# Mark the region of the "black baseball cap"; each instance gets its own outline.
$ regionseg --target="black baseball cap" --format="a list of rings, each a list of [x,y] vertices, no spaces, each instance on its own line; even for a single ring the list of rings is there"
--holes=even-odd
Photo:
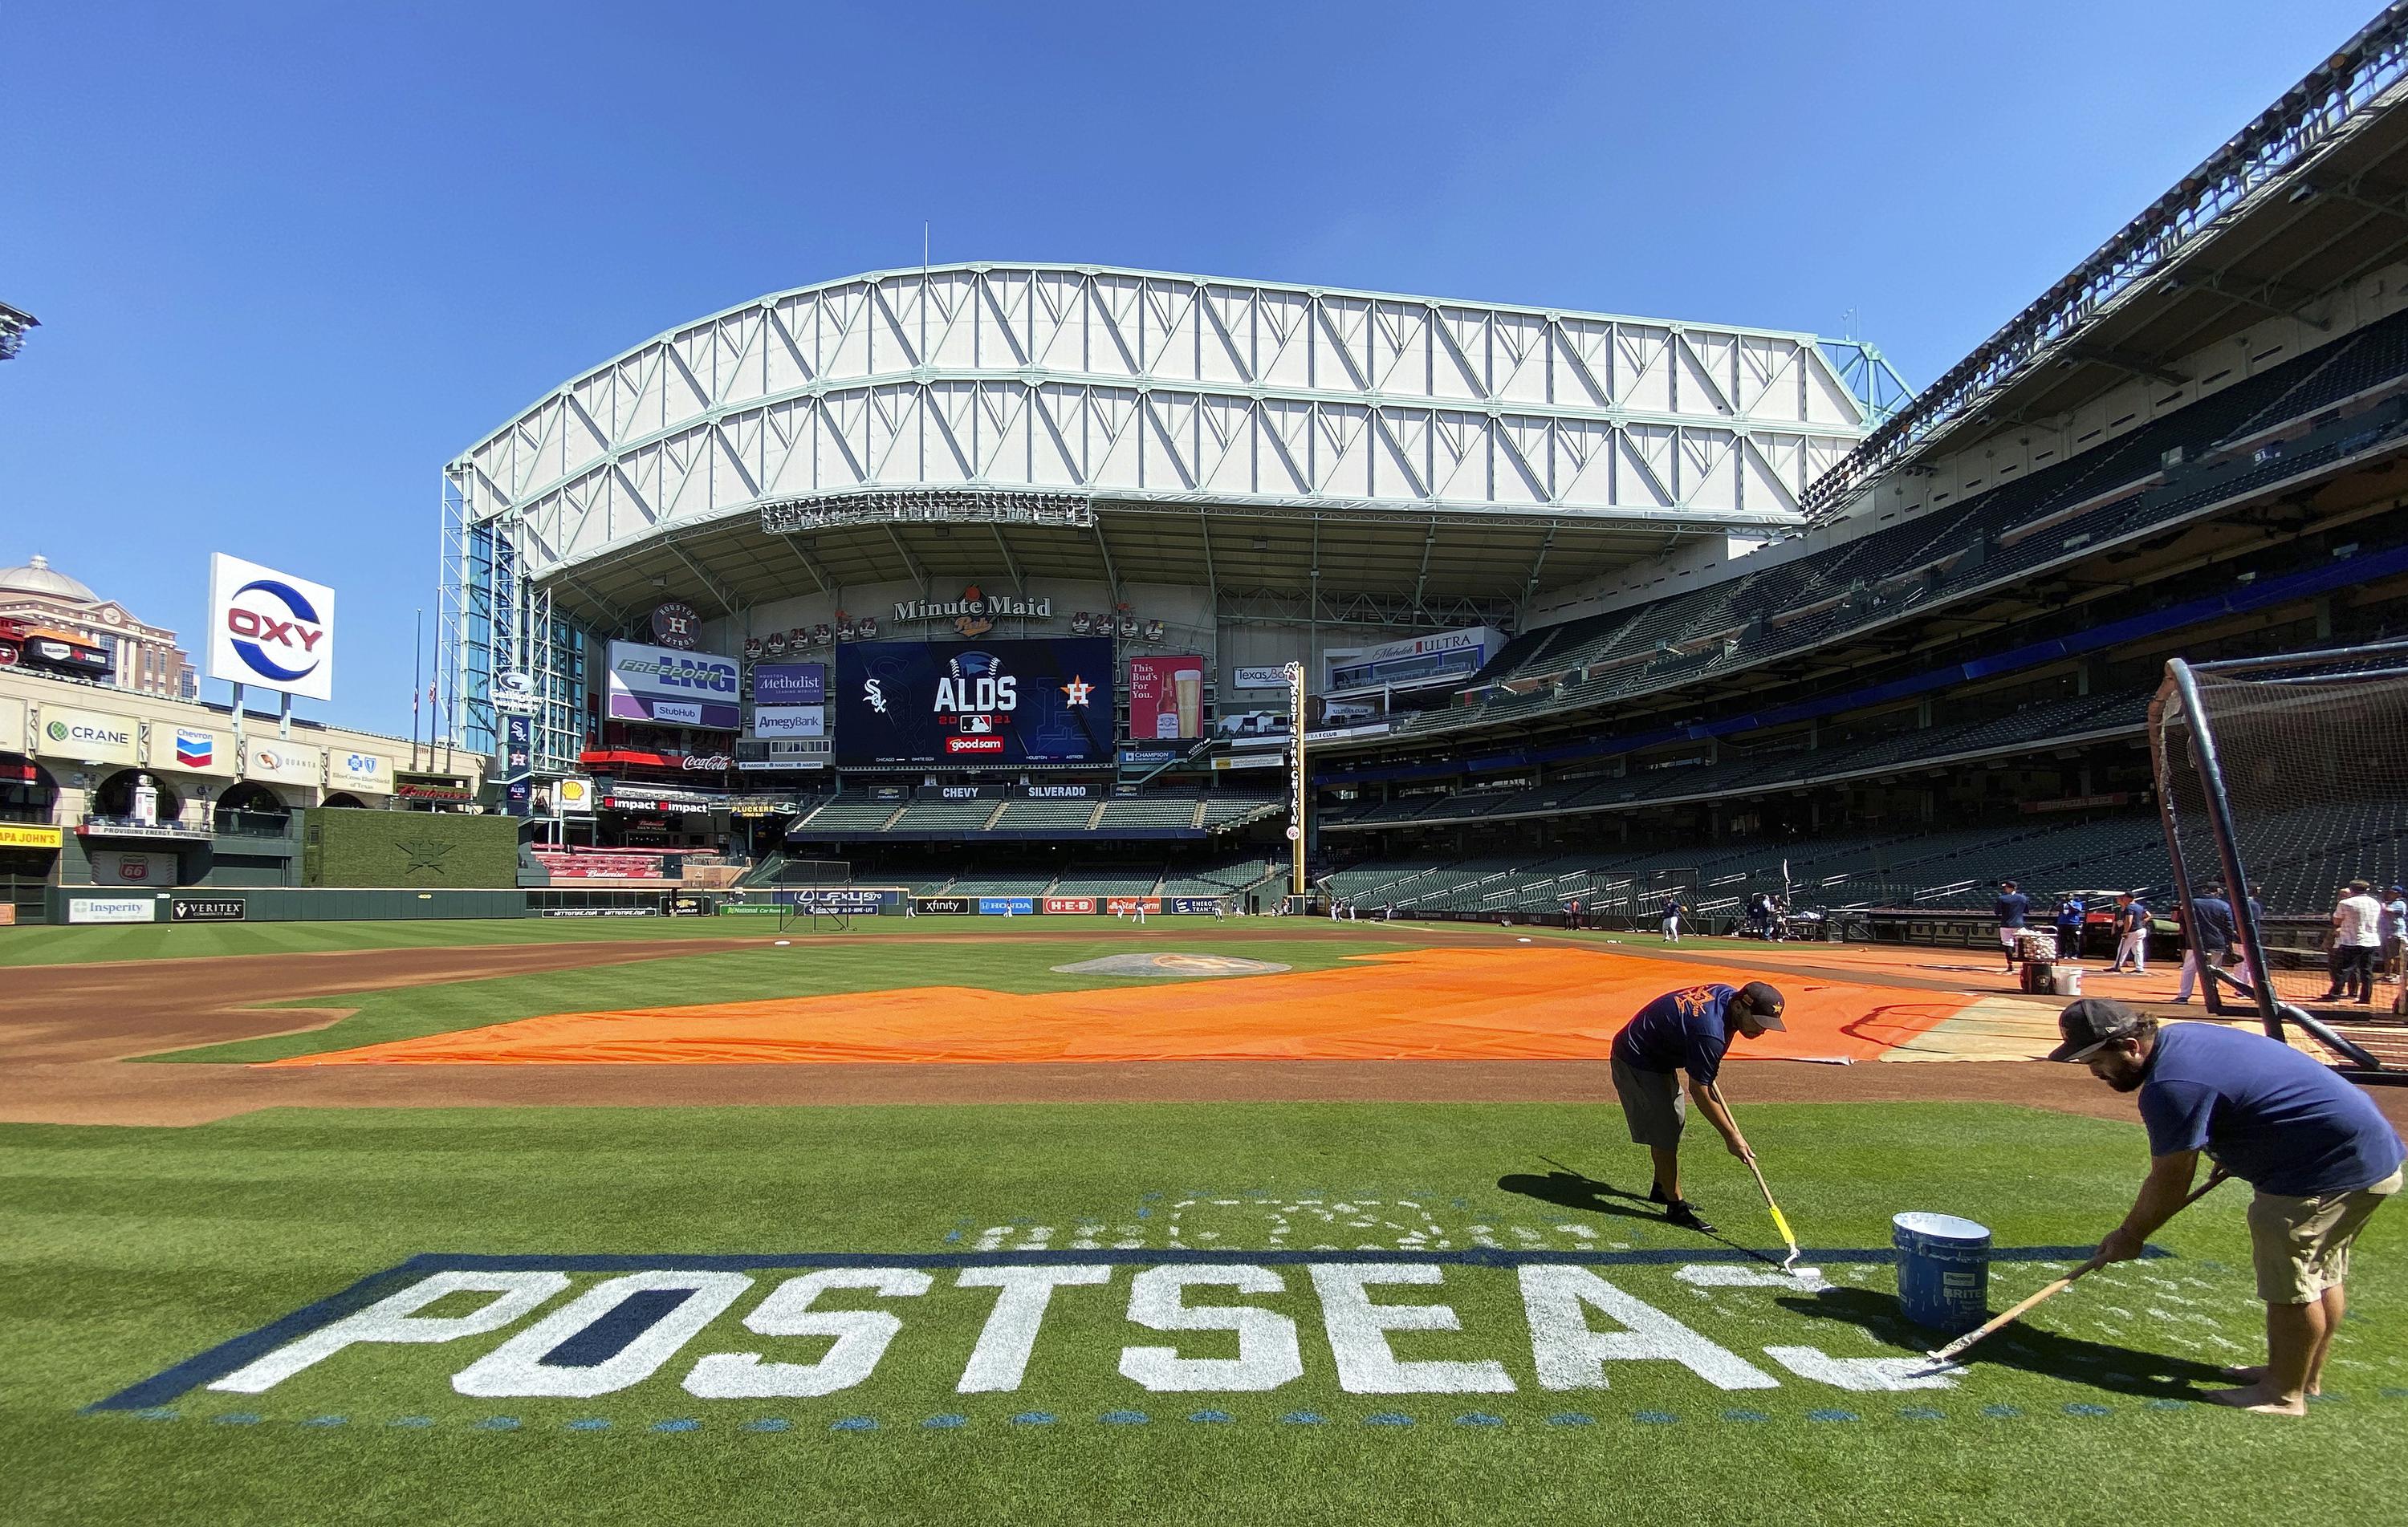
[[[2060,1014],[2059,1024],[2062,1042],[2045,1057],[2051,1062],[2080,1062],[2103,1045],[2138,1035],[2147,1021],[2142,1014],[2124,1003],[2109,998],[2082,998],[2068,1005]]]
[[[1780,991],[1765,982],[1752,981],[1742,988],[1740,994],[1747,997],[1752,1016],[1764,1029],[1785,1032],[1785,1026],[1780,1015],[1785,1000]]]

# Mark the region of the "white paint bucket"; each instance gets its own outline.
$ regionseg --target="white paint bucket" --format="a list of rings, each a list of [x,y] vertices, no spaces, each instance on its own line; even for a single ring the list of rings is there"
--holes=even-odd
[[[2061,964],[2054,967],[2051,977],[2052,991],[2056,995],[2065,997],[2076,997],[2082,994],[2082,972],[2080,968]]]

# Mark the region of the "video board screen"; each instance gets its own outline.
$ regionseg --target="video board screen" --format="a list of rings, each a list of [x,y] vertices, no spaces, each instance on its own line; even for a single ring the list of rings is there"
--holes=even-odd
[[[857,642],[838,646],[835,667],[835,762],[840,766],[975,764],[1100,764],[1114,761],[1113,643],[1101,637],[917,643]]]

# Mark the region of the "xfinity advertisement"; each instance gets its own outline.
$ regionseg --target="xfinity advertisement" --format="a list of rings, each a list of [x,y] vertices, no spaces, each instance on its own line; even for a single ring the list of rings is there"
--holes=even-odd
[[[969,764],[1098,764],[1112,761],[1115,725],[1112,643],[1107,638],[1064,638],[924,643],[851,642],[838,649],[833,684],[836,761],[839,766]]]

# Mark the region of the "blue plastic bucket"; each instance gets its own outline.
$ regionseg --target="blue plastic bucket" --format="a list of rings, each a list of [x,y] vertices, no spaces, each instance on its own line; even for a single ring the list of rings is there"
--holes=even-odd
[[[1956,1334],[1980,1325],[1987,1317],[1987,1272],[1992,1233],[1982,1224],[1945,1214],[1909,1212],[1894,1216],[1894,1244],[1898,1252],[1899,1296],[1903,1314],[1917,1326]]]

